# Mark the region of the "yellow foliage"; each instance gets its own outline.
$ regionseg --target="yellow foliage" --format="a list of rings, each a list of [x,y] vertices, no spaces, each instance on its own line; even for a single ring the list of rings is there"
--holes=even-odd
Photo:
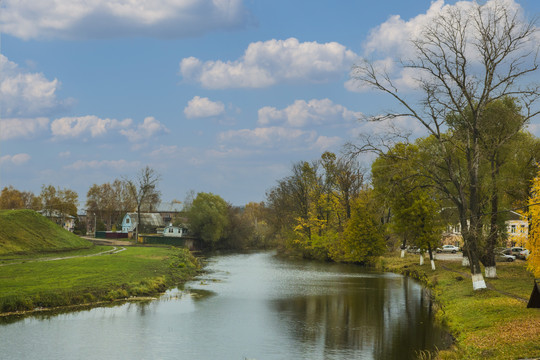
[[[535,277],[540,277],[540,172],[539,172],[533,182],[532,191],[531,190],[532,195],[529,199],[530,233],[527,240],[527,248],[531,252],[527,260],[528,264],[528,269],[533,273]]]

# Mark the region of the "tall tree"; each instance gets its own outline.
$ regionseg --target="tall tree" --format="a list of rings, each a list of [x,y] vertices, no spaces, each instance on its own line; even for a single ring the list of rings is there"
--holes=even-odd
[[[530,74],[538,69],[536,58],[538,49],[535,23],[522,19],[519,10],[507,7],[504,1],[493,1],[482,5],[474,3],[470,7],[446,7],[412,41],[416,57],[402,60],[403,66],[416,74],[418,85],[418,97],[405,98],[389,75],[366,60],[354,67],[354,78],[393,97],[404,110],[377,116],[376,120],[389,120],[401,117],[411,117],[420,123],[438,143],[437,153],[445,160],[447,170],[446,179],[454,194],[453,199],[458,211],[475,290],[487,288],[481,272],[479,243],[482,236],[481,184],[480,171],[482,128],[481,124],[487,106],[494,101],[509,96],[515,97],[525,111],[523,118],[524,123],[539,113],[535,105],[540,95],[540,84],[522,84]],[[444,134],[445,129],[453,130],[452,124],[447,121],[454,114],[461,118],[467,135],[467,142],[458,142]],[[459,149],[465,155],[467,176],[460,178],[455,176],[456,165],[453,158],[447,155]]]
[[[186,214],[189,220],[190,226],[190,230],[194,235],[198,237],[210,248],[216,248],[220,240],[224,239],[229,223],[229,204],[219,196],[211,193],[201,193],[197,194]]]
[[[137,219],[137,224],[135,238],[137,241],[141,226],[141,211],[144,207],[151,208],[154,203],[159,202],[160,192],[157,187],[160,180],[160,175],[153,169],[147,166],[145,168],[141,169],[135,179],[136,180],[124,179],[127,185],[127,188],[136,205]]]

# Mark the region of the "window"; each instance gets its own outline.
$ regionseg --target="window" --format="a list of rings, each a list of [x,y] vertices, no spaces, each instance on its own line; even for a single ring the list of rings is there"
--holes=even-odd
[[[509,232],[513,233],[516,233],[516,225],[511,225],[511,231]]]
[[[130,218],[128,218],[130,217],[126,218],[126,224],[129,224],[130,222]]]

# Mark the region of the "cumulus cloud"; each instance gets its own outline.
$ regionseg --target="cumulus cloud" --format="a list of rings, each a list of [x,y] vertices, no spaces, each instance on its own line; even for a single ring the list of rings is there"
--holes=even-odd
[[[29,161],[31,157],[28,154],[24,153],[18,153],[20,154],[10,155],[5,155],[1,157],[0,158],[0,164],[8,164],[21,165]]]
[[[59,38],[77,39],[82,38],[103,38],[136,36],[166,38],[181,38],[197,36],[216,30],[227,30],[245,27],[250,20],[250,16],[243,4],[242,0],[131,0],[73,0],[67,1],[45,0],[4,0],[0,20],[2,32],[24,39]]]
[[[129,141],[134,142],[140,141],[148,138],[156,134],[169,131],[166,127],[153,117],[146,117],[143,122],[137,125],[136,128],[124,129],[120,130],[120,133],[128,138]]]
[[[141,165],[139,161],[128,161],[121,159],[123,160],[94,160],[88,161],[78,160],[71,164],[63,168],[76,170],[95,169],[103,168],[120,169],[128,169],[137,168]]]
[[[2,75],[0,79],[0,115],[4,117],[30,117],[48,115],[52,113],[63,109],[69,105],[71,100],[58,100],[56,93],[60,86],[60,82],[57,79],[49,80],[41,73],[32,73],[20,68],[17,64],[11,61],[4,55],[0,54],[0,72]]]
[[[273,40],[251,43],[240,59],[233,61],[208,61],[204,62],[194,57],[183,58],[180,64],[180,73],[185,80],[199,82],[203,87],[213,89],[236,88],[258,88],[267,87],[280,82],[295,82],[322,83],[341,77],[350,67],[358,55],[337,42],[324,43],[310,42],[299,42],[295,37],[284,40]]]
[[[189,101],[187,106],[185,107],[184,112],[187,118],[199,118],[212,117],[217,116],[223,114],[225,110],[225,105],[221,102],[214,102],[205,97],[202,98],[196,95],[192,100]]]
[[[287,125],[295,127],[303,127],[307,125],[330,123],[334,123],[354,121],[363,115],[359,112],[354,112],[341,105],[337,104],[326,98],[327,99],[313,99],[308,102],[304,100],[297,100],[291,105],[280,111],[274,107],[264,107],[258,110],[258,123],[261,125],[267,125],[276,122],[285,122]]]
[[[112,132],[116,132],[124,136],[130,141],[135,142],[147,139],[161,132],[169,132],[166,127],[153,117],[146,117],[142,123],[135,124],[132,119],[117,120],[107,118],[103,119],[92,115],[77,117],[67,117],[56,119],[51,123],[51,132],[55,138],[77,138],[89,136],[95,138],[105,136]]]
[[[54,120],[51,125],[51,130],[54,137],[79,137],[85,134],[90,134],[92,138],[99,136],[105,135],[109,130],[119,128],[126,128],[132,124],[132,120],[128,119],[121,121],[113,119],[102,119],[93,115],[87,115],[89,116],[73,117],[65,117]]]
[[[38,118],[9,118],[0,120],[0,140],[6,140],[16,138],[27,138],[33,136],[39,132],[47,129],[49,122],[49,118],[40,117]]]

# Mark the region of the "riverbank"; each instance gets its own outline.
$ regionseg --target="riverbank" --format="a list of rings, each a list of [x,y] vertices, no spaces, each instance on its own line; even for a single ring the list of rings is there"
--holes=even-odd
[[[438,306],[437,319],[447,327],[455,339],[455,344],[451,349],[439,351],[437,355],[439,359],[533,359],[540,358],[540,309],[527,309],[526,305],[533,288],[534,280],[531,274],[527,272],[525,262],[497,263],[498,279],[485,279],[489,289],[477,292],[473,291],[468,268],[462,267],[460,261],[436,261],[437,270],[432,271],[429,261],[420,267],[418,255],[407,254],[405,258],[400,258],[398,253],[382,257],[381,266],[382,270],[400,273],[418,279],[430,288]]]
[[[79,251],[75,254],[63,253],[61,260],[51,261],[47,257],[18,260],[14,257],[5,262],[0,271],[0,315],[37,311],[75,305],[100,303],[104,301],[126,300],[158,295],[170,287],[179,285],[192,278],[198,271],[200,267],[196,259],[185,249],[154,247],[130,247],[121,252],[113,251],[104,253],[99,256],[87,256]],[[102,251],[113,247],[96,247],[88,252]]]

